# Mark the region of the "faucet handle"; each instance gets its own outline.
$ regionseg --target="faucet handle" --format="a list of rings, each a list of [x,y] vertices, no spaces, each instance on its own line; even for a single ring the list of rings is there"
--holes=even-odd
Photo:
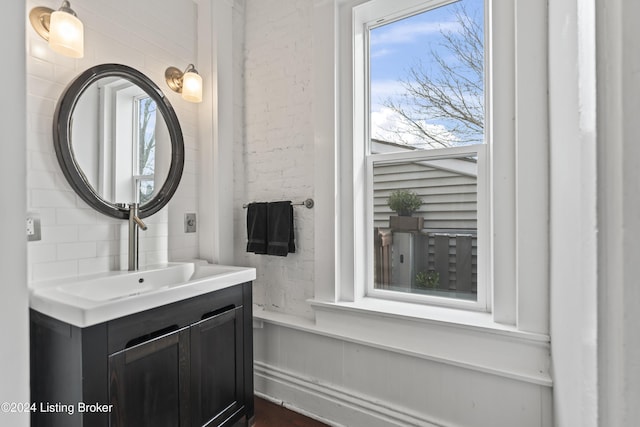
[[[147,230],[147,226],[146,225],[138,216],[134,215],[133,215],[132,219],[133,219],[138,226],[138,227],[144,231]]]
[[[143,230],[147,230],[147,226],[138,216],[139,203],[130,203],[129,206],[129,215],[130,221],[132,221],[136,223],[139,228]]]

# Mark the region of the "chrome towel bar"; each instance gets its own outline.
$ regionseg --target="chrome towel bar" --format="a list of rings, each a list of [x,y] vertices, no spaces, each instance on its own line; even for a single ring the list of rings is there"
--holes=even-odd
[[[315,204],[314,200],[310,198],[307,199],[301,202],[292,202],[291,204],[295,206],[304,206],[309,209],[313,208]],[[248,206],[248,204],[243,204],[243,209],[246,209]]]

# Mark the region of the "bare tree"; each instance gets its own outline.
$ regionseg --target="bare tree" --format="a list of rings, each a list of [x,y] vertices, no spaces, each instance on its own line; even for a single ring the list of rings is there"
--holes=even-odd
[[[408,76],[401,81],[405,91],[399,97],[386,99],[383,104],[398,114],[405,125],[404,132],[423,141],[433,148],[482,142],[484,125],[484,46],[482,17],[471,16],[463,5],[457,3],[455,11],[457,30],[440,31],[444,41],[440,44],[441,50],[429,49],[429,68],[420,61],[408,70]],[[385,129],[396,134],[399,140],[403,139],[399,129]]]

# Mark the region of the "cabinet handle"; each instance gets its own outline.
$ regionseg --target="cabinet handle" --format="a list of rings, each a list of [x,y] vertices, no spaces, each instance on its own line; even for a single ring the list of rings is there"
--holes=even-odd
[[[197,327],[204,331],[205,330],[215,327],[219,325],[237,317],[236,313],[244,307],[242,306],[238,306],[225,311],[220,313],[216,315],[202,320],[192,325],[193,327]]]
[[[148,342],[152,340],[176,331],[180,329],[176,324],[169,326],[158,330],[135,338],[128,341],[125,346],[125,349],[127,349],[143,343]]]
[[[212,311],[206,313],[201,316],[201,320],[205,320],[219,315],[236,308],[234,304],[231,304]]]
[[[135,346],[125,349],[110,356],[111,357],[123,353],[125,357],[125,364],[133,362],[165,348],[178,344],[180,337],[180,333],[188,329],[188,326],[165,335],[150,339]]]

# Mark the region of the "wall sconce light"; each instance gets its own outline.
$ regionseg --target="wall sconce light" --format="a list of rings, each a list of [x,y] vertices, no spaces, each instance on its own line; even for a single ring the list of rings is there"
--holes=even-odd
[[[31,10],[29,14],[29,18],[32,26],[37,33],[44,39],[48,41],[52,50],[69,57],[76,58],[82,58],[84,55],[84,34],[82,22],[78,19],[76,14],[70,7],[70,3],[65,0],[56,12],[51,9],[46,7],[36,7]]]
[[[197,103],[202,102],[202,79],[195,68],[193,64],[189,64],[184,72],[175,67],[168,67],[165,72],[165,78],[168,86],[174,91],[182,94],[182,98],[187,101]]]

